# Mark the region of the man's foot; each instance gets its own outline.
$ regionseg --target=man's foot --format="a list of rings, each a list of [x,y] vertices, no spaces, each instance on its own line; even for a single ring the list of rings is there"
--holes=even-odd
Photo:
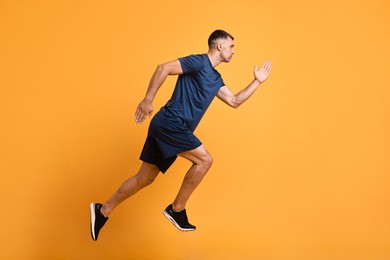
[[[95,241],[99,238],[98,237],[100,230],[104,225],[108,219],[108,217],[105,217],[101,212],[102,204],[98,203],[91,203],[90,206],[90,226],[92,239]]]
[[[196,230],[196,227],[192,225],[188,222],[188,220],[185,209],[179,212],[177,212],[173,211],[173,208],[171,203],[163,212],[164,216],[175,226],[180,230],[183,231],[192,231]]]

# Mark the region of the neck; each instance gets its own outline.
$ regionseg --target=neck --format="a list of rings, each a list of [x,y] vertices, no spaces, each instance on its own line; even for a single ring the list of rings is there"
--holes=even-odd
[[[219,53],[212,50],[209,50],[208,55],[209,58],[213,67],[215,67],[219,65],[222,61],[220,58]]]

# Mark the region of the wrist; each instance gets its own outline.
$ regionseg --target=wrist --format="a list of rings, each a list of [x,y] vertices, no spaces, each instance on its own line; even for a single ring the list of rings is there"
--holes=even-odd
[[[254,81],[254,83],[261,84],[262,83],[259,79],[255,78]]]
[[[148,96],[145,96],[143,100],[148,103],[152,103],[153,100],[154,99]]]

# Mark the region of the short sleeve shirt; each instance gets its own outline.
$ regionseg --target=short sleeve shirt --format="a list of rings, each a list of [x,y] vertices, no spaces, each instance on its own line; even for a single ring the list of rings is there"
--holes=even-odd
[[[182,68],[183,74],[179,75],[175,88],[171,98],[165,106],[165,109],[175,116],[179,117],[184,121],[191,131],[194,131],[212,101],[217,94],[219,90],[224,84],[220,73],[214,69],[207,54],[203,54],[199,55],[192,55],[178,59]]]

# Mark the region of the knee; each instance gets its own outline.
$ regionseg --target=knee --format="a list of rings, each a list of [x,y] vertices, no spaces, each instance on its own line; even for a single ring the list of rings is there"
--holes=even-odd
[[[203,158],[202,159],[200,165],[203,168],[207,171],[209,169],[210,169],[213,163],[213,159],[211,155],[210,154],[206,154],[208,155]]]

